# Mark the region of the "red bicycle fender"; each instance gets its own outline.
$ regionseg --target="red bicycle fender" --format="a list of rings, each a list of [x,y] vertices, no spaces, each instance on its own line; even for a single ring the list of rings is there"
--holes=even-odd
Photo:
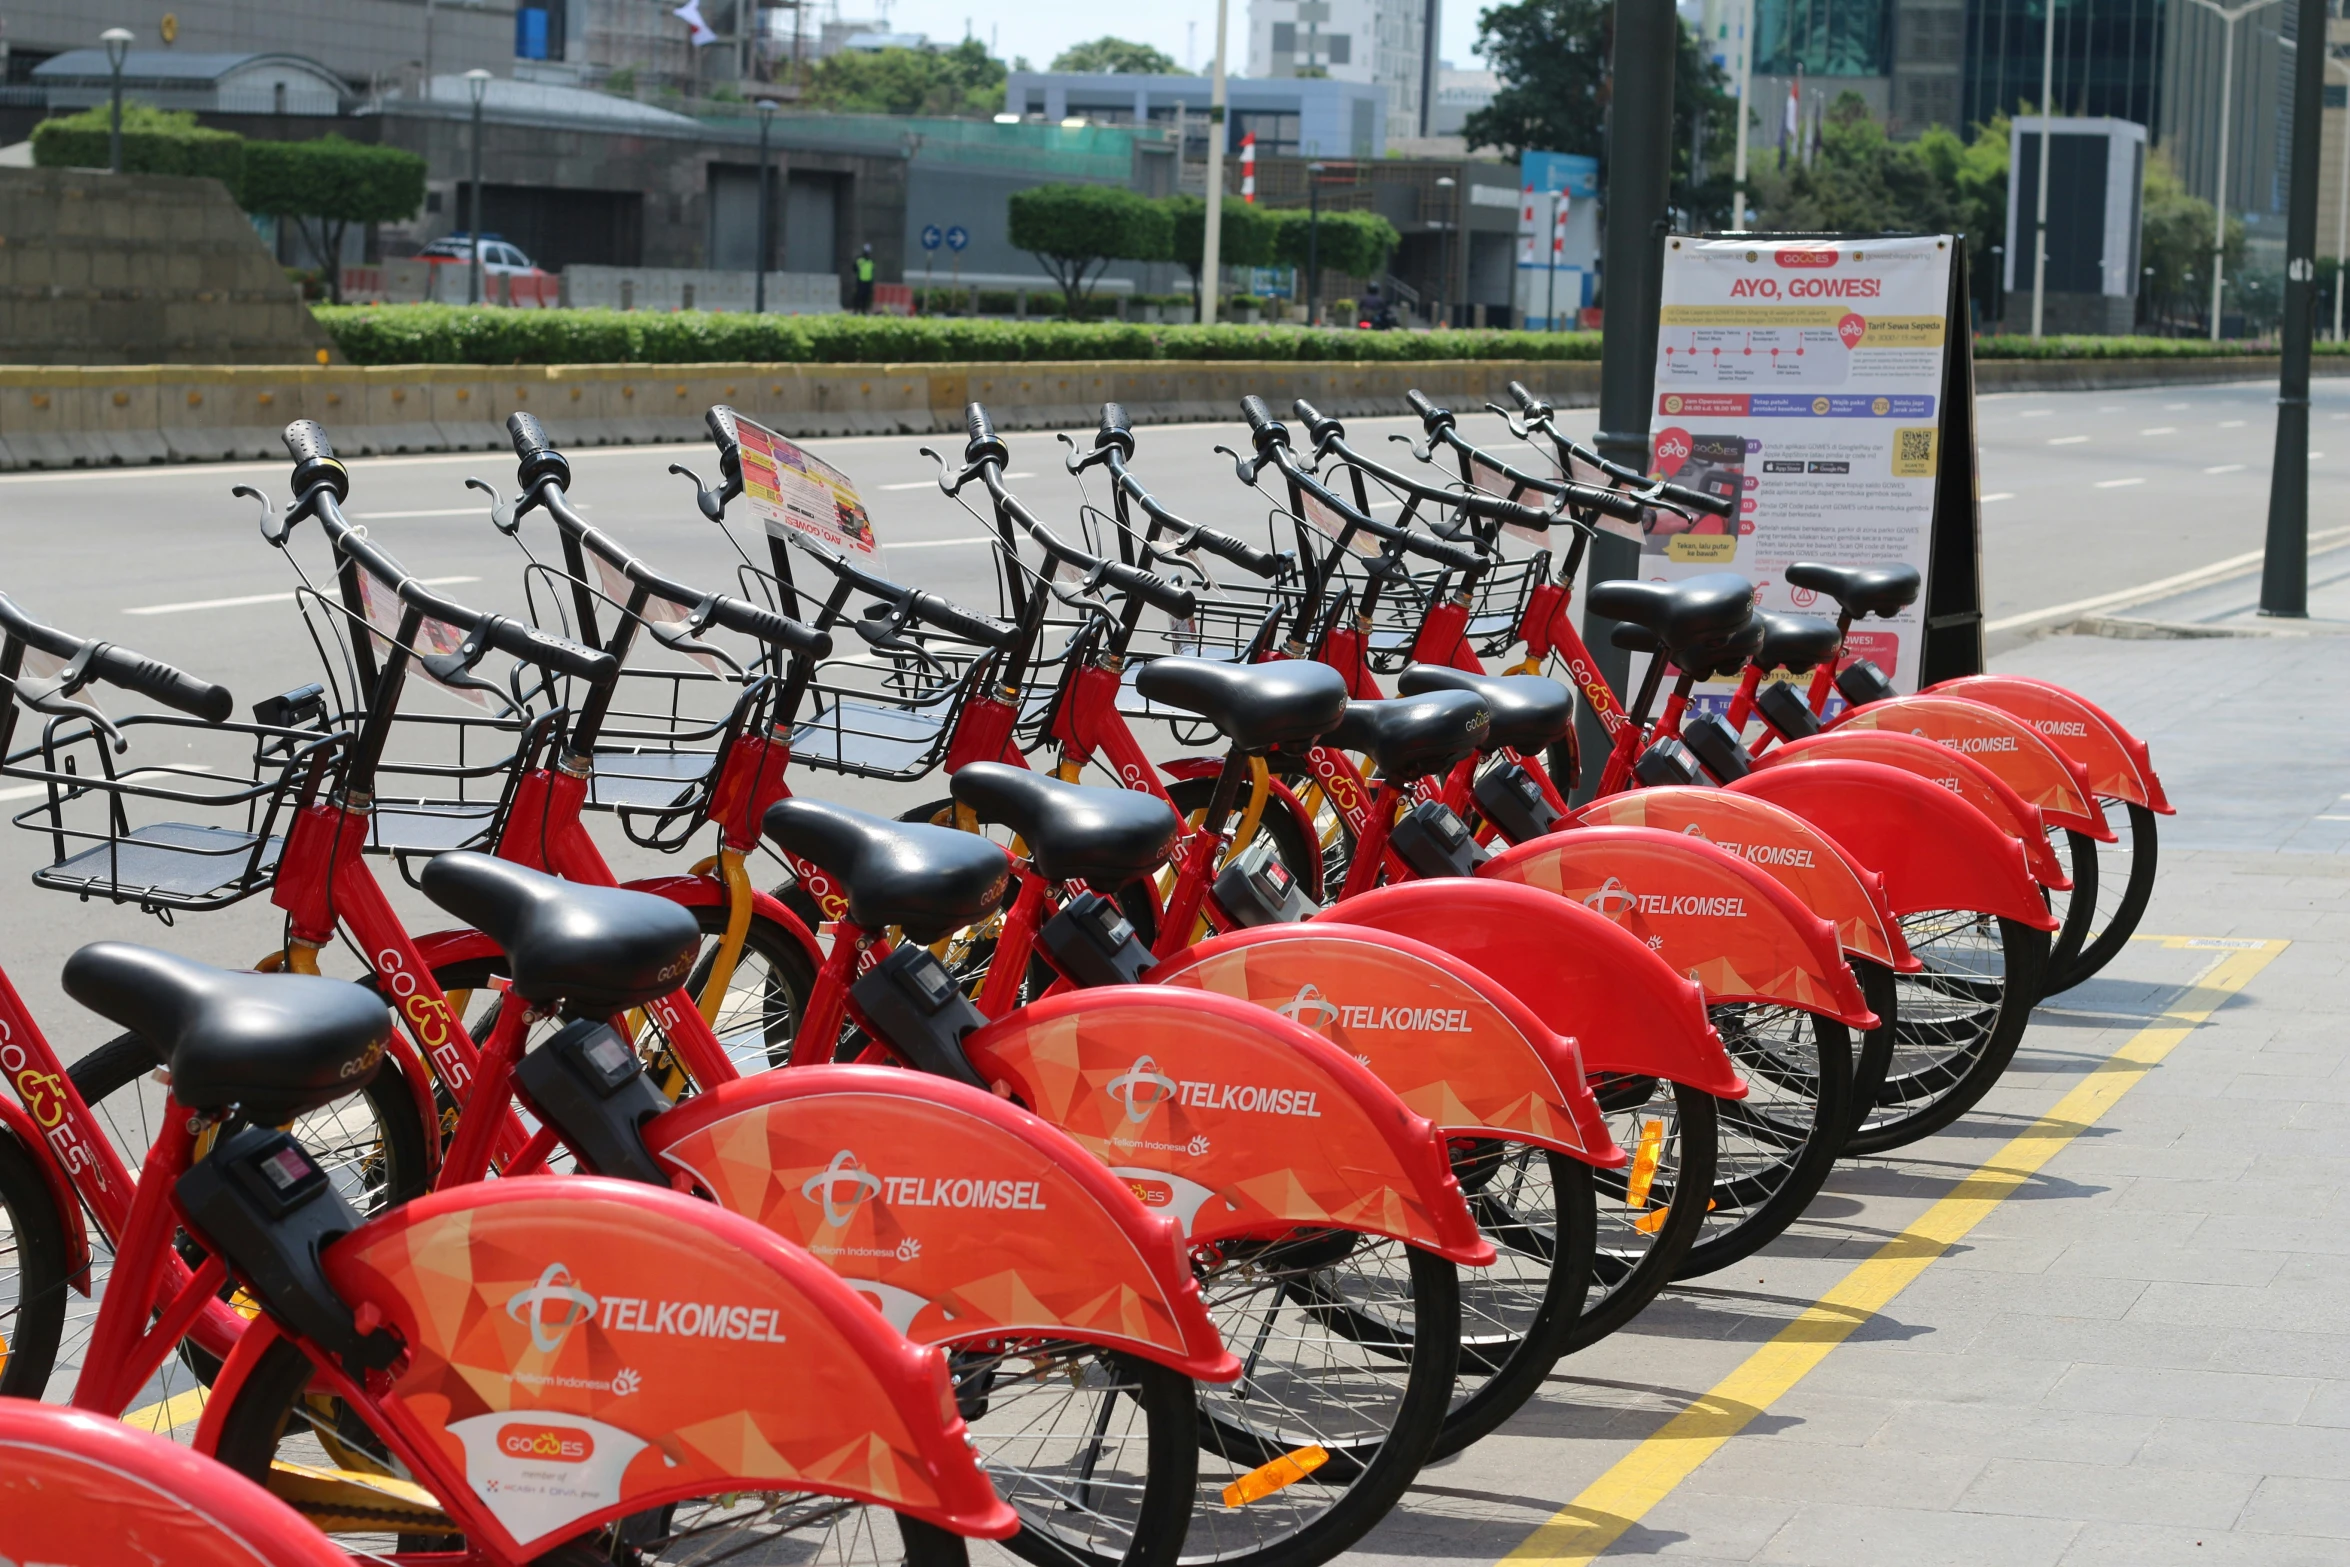
[[[1304,841],[1311,843],[1317,838],[1313,817],[1286,782],[1275,776],[1269,780],[1269,800],[1282,806],[1296,825]],[[1161,770],[1173,779],[1215,778],[1224,766],[1223,757],[1188,757],[1160,764]]]
[[[83,1411],[12,1398],[0,1403],[0,1517],[8,1521],[8,1557],[22,1561],[168,1562],[177,1567],[345,1567],[353,1560],[286,1503],[212,1459],[116,1420]]]
[[[1705,1012],[1701,987],[1668,965],[1638,937],[1589,909],[1545,891],[1515,883],[1471,878],[1406,882],[1369,891],[1312,917],[1413,939],[1451,955],[1504,986],[1556,1034],[1575,1039],[1584,1071],[1656,1076],[1724,1098],[1743,1098],[1748,1092]]]
[[[672,874],[629,881],[621,884],[625,889],[650,893],[689,908],[720,907],[728,904],[728,893],[724,885],[706,876]],[[753,890],[753,913],[780,925],[800,943],[813,964],[821,968],[824,956],[803,921],[770,892]]]
[[[2009,711],[2034,727],[2066,756],[2085,767],[2093,792],[2167,814],[2175,814],[2151,765],[2149,749],[2096,704],[2067,689],[2045,681],[2009,675],[1987,674],[1961,677],[1927,688],[1929,693],[1963,697]]]
[[[1304,1224],[1386,1235],[1474,1267],[1496,1258],[1464,1204],[1437,1129],[1410,1110],[1362,1064],[1301,1025],[1234,997],[1143,984],[1076,991],[1036,1001],[966,1038],[972,1066],[1108,1163],[1150,1208],[1170,1211],[1194,1243]]]
[[[1766,752],[1756,759],[1756,769],[1841,758],[1894,767],[1921,777],[1966,801],[2019,843],[2034,881],[2055,890],[2068,890],[2072,885],[2047,838],[2045,818],[1994,772],[1973,759],[1925,738],[1897,731],[1841,730],[1800,739]]]
[[[1592,802],[1573,816],[1580,825],[1649,827],[1701,838],[1759,867],[1782,882],[1811,910],[1834,925],[1845,950],[1901,972],[1917,972],[1924,966],[1909,950],[1886,900],[1882,879],[1822,829],[1798,815],[1757,798],[1720,789],[1670,786],[1632,790]]]
[[[82,1203],[36,1119],[13,1099],[0,1097],[0,1127],[20,1141],[37,1169],[59,1219],[66,1245],[67,1275],[76,1291],[86,1297],[90,1294],[91,1250]],[[71,1125],[60,1096],[58,1111],[61,1124]]]
[[[995,1496],[966,1443],[941,1350],[912,1345],[825,1265],[744,1217],[676,1192],[592,1176],[560,1175],[489,1181],[432,1193],[375,1218],[327,1248],[324,1271],[341,1300],[377,1310],[409,1355],[381,1402],[395,1423],[512,1538],[511,1553],[525,1556],[594,1524],[689,1496],[788,1485],[893,1507],[957,1532],[1001,1539],[1017,1530],[1017,1516]],[[527,1457],[550,1452],[566,1460],[559,1491],[529,1484]]]
[[[1242,1372],[1208,1317],[1176,1223],[1144,1209],[1132,1191],[1084,1148],[1040,1118],[999,1098],[942,1078],[890,1068],[823,1065],[757,1075],[691,1098],[646,1125],[646,1146],[731,1211],[745,1215],[824,1261],[916,1343],[1038,1333],[1114,1346],[1201,1380],[1231,1382]]]
[[[1957,697],[1921,694],[1893,698],[1848,711],[1830,726],[1830,732],[1845,728],[1913,733],[1977,760],[2010,784],[2023,799],[2039,807],[2048,822],[2084,833],[2100,842],[2116,842],[2083,768],[2065,756],[2030,724],[2002,708]]]
[[[1520,882],[1573,899],[1622,925],[1703,988],[1708,1000],[1784,1005],[1826,1015],[1865,1031],[1878,1024],[1843,956],[1836,930],[1769,874],[1710,843],[1675,833],[1635,827],[1583,827],[1517,845],[1481,865],[1478,877]]]
[[[1797,758],[1797,764],[1761,767],[1728,787],[1730,792],[1771,802],[1826,827],[1882,876],[1888,904],[1897,915],[1951,909],[1999,915],[2047,931],[2058,927],[2026,864],[2022,845],[1970,803],[1919,774],[1869,761]]]
[[[1536,1144],[1605,1169],[1627,1163],[1583,1077],[1574,1040],[1560,1037],[1507,988],[1433,946],[1365,927],[1319,922],[1235,931],[1177,952],[1149,972],[1148,982],[1180,985],[1248,1000],[1312,1029],[1368,1066],[1405,1104],[1449,1135],[1483,1135]]]

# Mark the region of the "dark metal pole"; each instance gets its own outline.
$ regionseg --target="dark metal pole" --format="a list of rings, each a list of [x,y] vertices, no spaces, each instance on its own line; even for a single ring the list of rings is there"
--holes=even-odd
[[[771,208],[770,129],[774,109],[771,102],[763,101],[759,107],[760,136],[758,165],[759,171],[758,232],[755,259],[754,311],[763,315],[766,308],[766,279],[771,261]]]
[[[482,183],[483,97],[479,83],[474,86],[470,152],[469,225],[470,231],[469,304],[479,305],[483,298],[482,235],[481,225]]]
[[[1616,0],[1605,197],[1603,352],[1600,418],[1596,444],[1603,455],[1643,471],[1650,467],[1649,431],[1672,151],[1674,69],[1681,25],[1672,0]],[[1590,546],[1588,580],[1593,583],[1638,575],[1639,548],[1629,541],[1603,535]],[[1600,674],[1622,691],[1627,677],[1630,657],[1608,640],[1612,622],[1585,609],[1585,635]],[[1577,706],[1585,768],[1579,798],[1591,796],[1611,741],[1585,703]]]
[[[1309,196],[1309,235],[1306,288],[1307,326],[1314,326],[1318,295],[1318,248],[1319,180],[1322,165],[1312,164],[1308,166]]]
[[[2307,613],[2309,395],[2315,310],[2315,251],[2328,8],[2327,0],[2299,0],[2287,228],[2287,254],[2282,354],[2271,490],[2260,602],[2262,615],[2305,618]]]
[[[110,144],[110,172],[119,175],[122,171],[122,68],[120,60],[112,61]]]

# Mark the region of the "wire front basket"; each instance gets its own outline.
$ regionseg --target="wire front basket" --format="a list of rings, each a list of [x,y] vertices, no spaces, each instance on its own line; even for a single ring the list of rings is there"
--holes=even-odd
[[[292,807],[317,792],[345,742],[341,734],[240,723],[212,724],[173,714],[138,714],[117,723],[139,765],[126,770],[106,733],[80,716],[52,719],[37,742],[0,762],[0,796],[38,799],[11,820],[50,841],[51,862],[33,874],[35,885],[161,913],[226,908],[267,885],[274,876]]]

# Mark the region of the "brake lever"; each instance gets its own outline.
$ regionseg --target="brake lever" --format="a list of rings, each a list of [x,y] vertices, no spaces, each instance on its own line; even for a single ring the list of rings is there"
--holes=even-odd
[[[501,533],[511,538],[516,536],[521,522],[513,504],[504,500],[494,486],[478,478],[469,476],[464,481],[466,488],[478,491],[490,498],[490,523]]]
[[[1518,416],[1513,410],[1489,401],[1484,405],[1488,411],[1500,417],[1513,438],[1523,441],[1530,441],[1538,427],[1532,419],[1521,424]]]
[[[1257,475],[1263,464],[1263,459],[1242,458],[1239,454],[1226,446],[1219,444],[1212,448],[1213,452],[1233,459],[1237,478],[1246,486],[1255,488]]]
[[[687,478],[695,488],[697,505],[706,519],[716,523],[723,523],[725,515],[725,497],[722,489],[706,486],[696,472],[683,464],[673,463],[668,468],[669,473]]]
[[[665,648],[686,656],[706,656],[725,666],[739,679],[747,677],[746,669],[723,650],[700,640],[695,634],[709,623],[697,610],[695,618],[701,623],[690,620],[684,624],[687,629],[678,629],[678,623],[640,619],[648,633]]]
[[[939,466],[938,485],[941,493],[951,498],[958,496],[961,489],[980,475],[984,464],[973,462],[949,480],[949,462],[935,450],[927,446],[918,448],[918,454],[932,459]]]
[[[12,681],[17,695],[29,708],[53,717],[78,717],[91,722],[112,741],[116,755],[128,750],[127,740],[116,725],[93,705],[69,700],[89,682],[89,667],[105,643],[94,641],[85,643],[55,675],[37,683],[29,683],[20,676]]]
[[[875,649],[915,660],[919,666],[943,679],[948,677],[948,671],[918,643],[907,638],[904,634],[912,618],[910,603],[901,602],[891,607],[878,617],[872,612],[884,608],[879,604],[871,605],[854,623],[854,629],[861,639]]]
[[[231,489],[232,497],[248,499],[257,503],[260,512],[259,523],[261,535],[267,543],[282,550],[286,545],[293,523],[291,514],[281,515],[267,495],[253,486],[238,484]]]
[[[1391,442],[1407,444],[1407,448],[1415,459],[1423,464],[1431,464],[1436,446],[1433,436],[1424,443],[1415,442],[1410,436],[1391,432],[1388,438]]]

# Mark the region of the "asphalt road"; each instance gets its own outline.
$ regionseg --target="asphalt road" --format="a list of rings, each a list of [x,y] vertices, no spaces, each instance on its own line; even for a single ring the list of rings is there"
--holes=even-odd
[[[1985,609],[1992,621],[2173,575],[2260,545],[2274,405],[2266,387],[2226,387],[1990,397],[1981,402]],[[243,483],[285,498],[283,462],[0,475],[0,589],[48,624],[122,643],[229,685],[243,705],[317,678],[318,665],[291,600],[295,571],[257,536],[255,505],[228,492]],[[417,574],[474,607],[524,612],[523,554],[493,530],[467,475],[513,485],[511,459],[489,453],[355,459],[348,513]],[[108,1032],[62,998],[52,978],[71,949],[101,935],[160,940],[192,955],[245,964],[276,945],[275,913],[260,897],[222,914],[188,918],[169,936],[129,909],[75,906],[24,881],[44,853],[42,840],[19,830],[0,834],[0,958],[70,1058]],[[851,474],[871,504],[888,574],[983,609],[996,606],[993,568],[978,518],[937,492],[920,437],[823,440],[813,448]],[[727,587],[738,559],[717,530],[698,516],[672,461],[713,469],[709,447],[595,448],[574,453],[577,497],[595,523],[676,578]],[[1238,424],[1144,429],[1134,470],[1180,512],[1262,539],[1269,502],[1243,491],[1216,445],[1242,446]],[[2313,528],[2350,520],[2350,380],[2318,382],[2312,474]],[[1082,496],[1050,434],[1011,435],[1013,484],[1047,520],[1074,529]],[[898,793],[807,774],[802,787],[899,809]],[[1349,421],[1357,445],[1374,450],[1415,426],[1408,418]],[[325,555],[314,526],[297,536],[294,555],[318,574]],[[1476,414],[1466,424],[1479,442],[1507,443],[1497,419]],[[523,538],[543,554],[555,549],[551,527],[534,519]],[[618,845],[617,866],[651,869],[647,857]],[[1565,415],[1569,428],[1587,435],[1594,413]]]

